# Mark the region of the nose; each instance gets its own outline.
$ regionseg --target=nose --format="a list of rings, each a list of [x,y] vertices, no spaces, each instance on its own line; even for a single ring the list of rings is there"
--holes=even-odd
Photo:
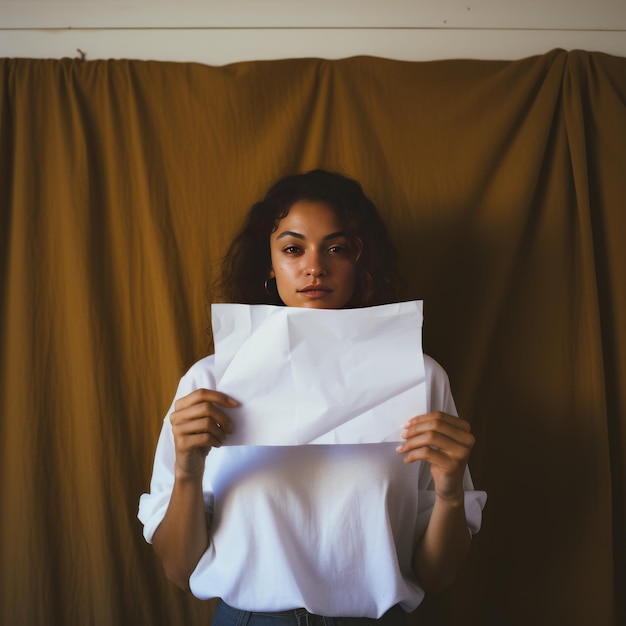
[[[313,277],[319,277],[324,276],[327,272],[326,268],[319,253],[312,253],[307,260],[306,269],[306,275]]]
[[[307,271],[307,275],[312,277],[316,277],[318,278],[324,276],[325,272],[320,268],[311,268],[311,269]]]

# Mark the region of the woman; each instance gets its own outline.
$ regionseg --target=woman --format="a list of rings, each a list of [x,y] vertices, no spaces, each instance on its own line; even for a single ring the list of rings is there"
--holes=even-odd
[[[181,381],[172,409],[166,418],[157,449],[150,494],[142,496],[139,513],[146,539],[152,543],[170,580],[201,598],[220,597],[213,624],[397,624],[423,600],[424,592],[440,590],[451,584],[469,548],[472,534],[479,529],[485,494],[473,490],[466,464],[474,442],[468,422],[457,417],[446,374],[431,358],[425,357],[429,412],[409,420],[404,426],[402,445],[384,444],[283,447],[221,447],[234,427],[227,413],[236,414],[237,401],[215,389],[212,355],[195,364]],[[340,175],[318,170],[284,178],[269,190],[264,200],[254,205],[223,261],[221,287],[225,300],[247,304],[271,304],[322,309],[337,309],[389,303],[398,300],[395,252],[379,214],[358,183]]]

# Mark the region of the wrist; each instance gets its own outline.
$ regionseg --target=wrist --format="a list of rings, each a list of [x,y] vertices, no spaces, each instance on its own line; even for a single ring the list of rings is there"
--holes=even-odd
[[[175,466],[175,479],[177,483],[184,484],[191,484],[202,483],[204,471],[204,467],[196,469],[190,471],[181,467],[176,461]]]
[[[442,504],[451,508],[457,508],[464,507],[464,491],[459,492],[444,494],[436,493],[436,500]]]

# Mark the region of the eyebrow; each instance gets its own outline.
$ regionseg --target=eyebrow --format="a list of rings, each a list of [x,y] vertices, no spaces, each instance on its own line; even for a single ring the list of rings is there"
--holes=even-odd
[[[279,239],[290,236],[302,240],[306,239],[305,235],[292,231],[284,231],[276,237]],[[342,231],[331,233],[323,237],[323,241],[325,241],[341,237],[346,237],[347,239],[346,233]]]

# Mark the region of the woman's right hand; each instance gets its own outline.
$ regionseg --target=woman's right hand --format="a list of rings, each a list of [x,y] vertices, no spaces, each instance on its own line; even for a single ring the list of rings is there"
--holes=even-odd
[[[233,408],[238,406],[238,402],[221,392],[201,388],[175,401],[175,408],[170,417],[175,444],[177,472],[181,473],[184,477],[192,477],[201,476],[204,471],[205,459],[211,448],[221,446],[228,434],[232,433],[232,424],[229,418],[218,406]]]

